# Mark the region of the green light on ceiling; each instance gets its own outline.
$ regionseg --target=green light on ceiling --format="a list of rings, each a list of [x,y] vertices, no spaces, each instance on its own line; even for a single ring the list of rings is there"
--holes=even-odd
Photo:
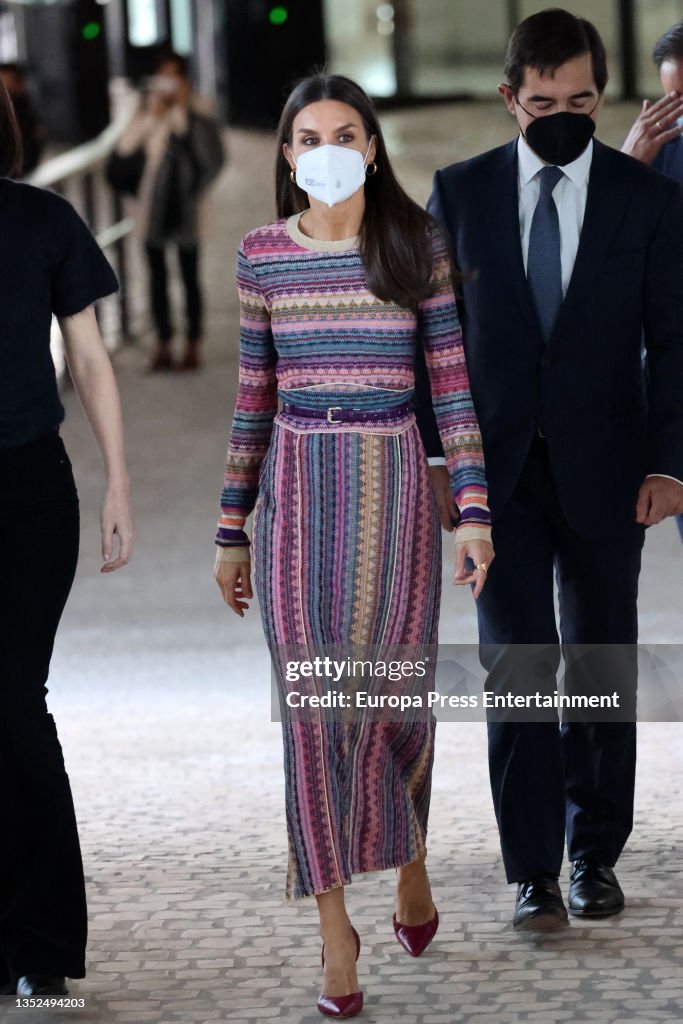
[[[288,11],[286,7],[282,6],[276,6],[271,9],[269,15],[270,23],[275,26],[281,26],[288,20]]]
[[[97,22],[89,22],[82,28],[82,37],[87,40],[92,40],[98,37],[101,32],[101,24]]]

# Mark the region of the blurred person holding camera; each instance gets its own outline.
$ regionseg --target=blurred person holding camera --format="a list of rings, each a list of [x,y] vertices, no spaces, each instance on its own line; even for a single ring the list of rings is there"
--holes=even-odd
[[[201,365],[200,349],[203,330],[203,299],[199,270],[200,244],[205,228],[205,194],[224,164],[225,154],[218,123],[206,108],[206,103],[193,92],[187,59],[174,52],[161,57],[141,103],[140,109],[121,139],[109,162],[107,171],[110,184],[119,191],[135,196],[136,233],[143,242],[149,271],[150,302],[157,336],[157,347],[148,366],[152,372],[174,368],[171,346],[174,331],[170,307],[167,256],[168,246],[176,247],[185,296],[186,346],[179,368],[192,371]]]

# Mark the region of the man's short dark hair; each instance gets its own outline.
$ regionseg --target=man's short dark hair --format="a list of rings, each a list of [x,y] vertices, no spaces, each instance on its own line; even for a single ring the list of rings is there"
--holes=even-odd
[[[655,46],[653,53],[653,61],[659,69],[665,61],[683,60],[683,21],[680,21],[671,27],[658,41]]]
[[[507,49],[504,69],[508,84],[516,95],[522,85],[526,67],[531,67],[542,75],[548,71],[554,72],[563,64],[587,53],[591,54],[594,79],[599,93],[603,93],[608,80],[607,61],[605,47],[597,30],[591,22],[561,9],[551,8],[532,15],[519,24],[512,34]]]

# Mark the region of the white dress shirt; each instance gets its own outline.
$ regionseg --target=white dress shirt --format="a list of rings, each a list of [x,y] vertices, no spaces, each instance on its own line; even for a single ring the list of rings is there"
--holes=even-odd
[[[578,159],[562,168],[564,175],[556,185],[552,194],[558,208],[560,228],[561,261],[563,298],[566,293],[576,257],[585,210],[590,167],[593,150],[592,140]],[[518,162],[519,218],[523,259],[525,274],[527,269],[529,240],[532,219],[540,194],[540,182],[537,173],[546,165],[529,146],[521,134],[518,141]],[[429,465],[445,465],[445,458],[432,456],[428,461]]]
[[[582,154],[574,161],[562,167],[563,177],[559,180],[552,193],[559,214],[561,264],[563,298],[566,293],[574,266],[585,212],[590,168],[593,154],[593,144],[592,139]],[[538,174],[546,165],[529,146],[521,134],[518,141],[518,168],[519,216],[522,251],[525,273],[527,269],[529,241],[532,219],[540,194],[540,182]]]
[[[577,159],[561,168],[563,175],[553,190],[552,195],[558,210],[560,233],[560,246],[563,298],[566,294],[575,263],[586,206],[590,168],[593,155],[593,139]],[[527,271],[529,240],[532,219],[540,194],[539,171],[546,166],[520,133],[517,150],[520,232],[524,270]],[[445,458],[432,456],[428,461],[430,466],[445,465]],[[664,476],[661,474],[649,474],[649,476]],[[681,483],[677,478],[667,477]]]

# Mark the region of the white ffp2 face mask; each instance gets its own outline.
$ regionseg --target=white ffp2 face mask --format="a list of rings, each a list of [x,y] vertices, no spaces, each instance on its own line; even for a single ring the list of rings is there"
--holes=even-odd
[[[326,144],[302,153],[296,162],[296,182],[306,193],[331,207],[351,197],[365,183],[365,161],[370,144],[365,156],[357,150],[348,147]]]

